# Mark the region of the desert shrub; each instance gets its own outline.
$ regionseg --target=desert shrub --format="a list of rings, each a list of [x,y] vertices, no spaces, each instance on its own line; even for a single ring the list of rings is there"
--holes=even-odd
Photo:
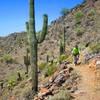
[[[67,60],[66,59],[69,57],[67,56],[63,54],[64,55],[60,55],[59,58],[59,62],[63,62]]]
[[[13,59],[11,55],[9,54],[4,54],[2,58],[6,63],[12,63],[13,61]]]
[[[88,44],[86,43],[81,43],[80,42],[79,47],[81,47],[81,50],[84,50],[86,48],[86,44],[88,47]]]
[[[73,56],[71,54],[69,57],[68,55],[67,61],[72,62],[73,62]]]
[[[67,15],[70,11],[70,10],[66,8],[62,8],[60,13],[61,13],[62,16]]]
[[[95,9],[91,9],[88,13],[87,18],[91,20],[92,21],[93,21],[97,18],[96,17],[95,15],[96,13]]]
[[[21,94],[22,94],[23,100],[31,100],[33,98],[32,95],[33,97],[32,92],[30,87],[26,87],[28,88],[25,88]]]
[[[14,73],[8,74],[6,79],[7,81],[7,85],[9,89],[13,88],[17,83],[17,73],[13,72]]]
[[[18,45],[19,44],[21,43],[21,39],[19,38],[18,37],[16,41]]]
[[[57,68],[56,64],[52,63],[54,64],[49,63],[48,64],[44,70],[45,70],[44,73],[45,76],[49,76],[53,74],[57,69]]]
[[[84,15],[82,11],[77,11],[79,12],[76,12],[74,16],[75,16],[75,19],[77,23],[81,22],[81,18],[82,19]]]
[[[39,62],[38,65],[39,69],[42,70],[46,67],[47,63],[45,62]]]
[[[53,63],[58,65],[59,63],[58,59],[54,59],[53,62]]]
[[[92,16],[96,14],[96,13],[95,9],[91,9],[88,14],[90,16]]]
[[[0,61],[2,64],[3,62],[3,58],[1,56]]]
[[[8,82],[7,86],[10,90],[12,88],[16,85],[16,81],[12,79],[10,80],[8,80]]]
[[[77,36],[82,36],[84,32],[85,31],[83,27],[77,26],[79,27],[76,27],[75,31]]]
[[[100,43],[98,42],[96,43],[92,43],[89,47],[91,52],[94,53],[99,53],[100,51]]]
[[[54,95],[54,96],[49,97],[49,99],[47,100],[71,100],[71,97],[69,93],[65,90],[60,90],[60,92],[59,93]]]

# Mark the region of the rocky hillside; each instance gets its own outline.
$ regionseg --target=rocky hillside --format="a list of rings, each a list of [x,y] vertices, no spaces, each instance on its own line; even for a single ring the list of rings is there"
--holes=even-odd
[[[47,94],[50,93],[54,93],[49,95],[51,95],[55,94],[58,90],[60,83],[60,87],[63,86],[63,82],[64,84],[72,87],[67,87],[66,89],[68,88],[70,92],[74,92],[77,90],[78,86],[77,87],[79,80],[79,73],[75,72],[77,78],[73,79],[75,75],[74,76],[71,72],[75,71],[79,71],[81,72],[80,76],[83,76],[83,82],[87,84],[89,86],[89,82],[87,83],[86,79],[87,79],[86,75],[88,76],[92,74],[88,74],[87,70],[88,69],[91,73],[91,69],[88,64],[86,65],[87,69],[85,69],[83,65],[79,65],[83,67],[81,68],[74,68],[72,62],[71,50],[75,44],[78,44],[80,48],[81,53],[80,56],[80,62],[83,64],[83,60],[85,60],[86,61],[95,56],[96,56],[97,58],[100,53],[100,5],[100,1],[96,0],[95,4],[95,7],[91,7],[87,4],[85,2],[80,5],[79,5],[72,9],[71,10],[67,15],[63,16],[62,16],[51,22],[51,23],[48,27],[48,33],[45,40],[42,44],[39,44],[39,54],[38,59],[39,57],[39,62],[42,62],[39,74],[40,98],[42,95],[42,99],[38,99],[36,95],[36,100],[47,100]],[[12,84],[13,88],[13,93],[17,96],[22,95],[20,94],[25,94],[26,97],[28,95],[24,93],[26,93],[29,90],[24,90],[31,88],[31,81],[30,74],[29,72],[29,76],[25,76],[25,72],[24,57],[26,55],[27,41],[27,36],[26,32],[22,32],[20,33],[15,33],[11,34],[8,36],[4,37],[0,37],[0,85],[3,81],[4,85],[4,88],[0,96],[3,92],[3,97],[9,97],[10,93],[8,87],[10,87],[6,85]],[[67,57],[66,62],[60,65],[56,62],[53,63],[55,64],[47,63],[45,66],[46,60],[46,56],[49,55],[49,58],[54,60],[58,60],[59,56],[59,43],[61,36],[63,32],[63,28],[65,28],[66,47],[65,54]],[[20,71],[22,77],[21,81],[15,80],[18,79],[18,72],[16,71]],[[95,72],[93,70],[93,80],[95,76]],[[15,81],[15,84],[9,83],[9,80],[14,83]],[[44,88],[42,87],[43,83],[45,83],[45,87]],[[44,94],[45,91],[45,94],[41,95],[41,90]],[[81,82],[82,86],[86,85]],[[93,87],[93,92],[91,88],[91,93],[92,91],[93,93],[94,89]],[[49,78],[49,82],[45,82],[48,80]],[[79,97],[80,99],[81,97],[81,93]],[[63,69],[58,69],[61,67]],[[89,80],[92,81],[92,78]],[[85,92],[89,92],[86,90]],[[87,97],[88,99],[88,95],[87,93]],[[84,93],[84,92],[83,90],[82,93]],[[82,89],[84,88],[83,86]],[[48,91],[51,90],[53,91]]]
[[[95,8],[92,8],[87,5],[84,2],[84,4],[77,7],[72,10],[68,15],[60,17],[60,18],[52,22],[53,23],[49,26],[48,35],[46,39],[42,45],[41,43],[42,47],[40,45],[40,49],[42,53],[48,51],[46,50],[53,52],[53,55],[54,53],[56,57],[59,51],[59,38],[61,34],[63,31],[63,27],[65,27],[66,33],[65,32],[66,36],[66,48],[69,47],[71,49],[75,43],[78,43],[82,49],[83,48],[87,45],[86,44],[96,43],[96,42],[100,43],[100,32],[99,34],[100,29],[100,25],[98,21],[100,20],[100,16],[99,18],[100,12],[99,12],[100,10],[100,1],[99,1],[95,3]],[[46,49],[43,49],[44,48]]]
[[[81,5],[76,6],[75,8],[70,11],[70,13],[65,16],[62,16],[55,20],[51,22],[51,23],[48,27],[48,34],[45,40],[39,47],[39,58],[43,58],[45,57],[43,56],[47,54],[47,52],[50,52],[51,56],[54,54],[56,55],[54,55],[56,58],[59,52],[59,38],[61,34],[63,31],[63,27],[65,27],[66,33],[66,48],[68,47],[72,48],[75,43],[77,43],[82,47],[83,47],[87,44],[91,44],[93,42],[100,42],[100,37],[99,33],[100,29],[100,22],[99,24],[100,16],[99,18],[100,12],[100,1],[96,1],[98,2],[95,2],[95,8],[92,8],[87,5],[84,3]],[[26,33],[24,32],[20,33],[15,33],[9,35],[9,36],[2,38],[1,36],[0,41],[0,54],[5,53],[10,53],[19,52],[19,48],[24,48],[26,43]],[[41,54],[41,57],[40,56]]]

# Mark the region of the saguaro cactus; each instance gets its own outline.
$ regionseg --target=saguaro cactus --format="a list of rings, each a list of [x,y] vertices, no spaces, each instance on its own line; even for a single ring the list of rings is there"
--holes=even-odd
[[[66,42],[65,30],[65,26],[63,29],[63,44],[64,52],[65,52],[66,45],[65,41]]]
[[[42,42],[44,41],[42,40],[44,40],[47,33],[48,19],[48,17],[45,13],[44,18],[44,20],[42,32],[40,37],[39,38],[36,36],[35,23],[35,15],[34,4],[34,0],[30,0],[30,5],[29,20],[29,32],[28,30],[29,34],[29,40],[30,44],[29,42],[30,48],[30,60],[32,72],[32,89],[33,93],[36,93],[38,90],[38,69],[37,62],[38,58],[37,60],[38,56],[37,54],[38,50],[38,44]]]
[[[24,56],[24,63],[26,67],[26,74],[28,74],[28,71],[30,63],[30,59],[28,47],[26,51],[26,56]]]
[[[62,38],[60,41],[60,47],[59,48],[60,54],[61,56],[64,52],[64,47],[62,42]]]
[[[47,53],[46,58],[46,63],[50,62],[49,61],[49,55]]]
[[[26,26],[27,36],[26,34],[27,38],[27,42],[26,40],[27,46],[26,44],[27,48],[26,51],[26,55],[24,57],[24,63],[26,67],[26,71],[25,74],[28,74],[28,71],[30,63],[30,59],[29,52],[30,52],[29,47],[29,42],[30,44],[29,37],[29,24],[30,23],[26,22]]]
[[[65,41],[66,41],[65,36],[65,28],[64,26],[63,31],[60,41],[60,55],[61,55],[65,53],[65,44],[66,46]]]

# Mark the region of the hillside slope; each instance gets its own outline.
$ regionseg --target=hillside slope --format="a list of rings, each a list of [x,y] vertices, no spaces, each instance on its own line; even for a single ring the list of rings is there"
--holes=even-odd
[[[42,62],[46,62],[46,57],[48,53],[50,57],[50,59],[59,58],[59,42],[61,35],[63,31],[63,27],[65,27],[66,43],[66,51],[65,53],[69,58],[71,54],[71,50],[76,43],[80,45],[79,46],[81,50],[81,57],[80,62],[83,62],[84,59],[87,59],[87,56],[84,55],[88,54],[90,59],[91,53],[94,57],[97,53],[97,56],[100,52],[100,1],[98,0],[95,3],[95,8],[92,8],[90,7],[85,3],[76,7],[70,11],[70,13],[65,16],[62,16],[52,22],[51,23],[48,27],[48,34],[46,37],[45,41],[41,44],[39,46],[39,54],[38,59],[39,57],[39,62],[44,61]],[[4,37],[0,37],[0,82],[3,81],[7,81],[7,77],[13,75],[10,73],[14,73],[14,74],[19,70],[23,72],[24,74],[25,68],[23,57],[26,53],[27,41],[26,32],[22,32],[20,33],[16,33],[8,35],[10,36]],[[3,62],[4,55],[8,55],[7,54],[11,55],[13,60],[15,60],[11,63],[8,63],[4,61]],[[72,58],[68,60],[71,62],[72,62]],[[82,71],[81,68],[78,70]],[[87,71],[84,69],[83,69],[83,70]],[[87,74],[87,73],[88,72],[84,73]],[[83,57],[85,56],[86,58]],[[85,77],[84,75],[83,77]]]

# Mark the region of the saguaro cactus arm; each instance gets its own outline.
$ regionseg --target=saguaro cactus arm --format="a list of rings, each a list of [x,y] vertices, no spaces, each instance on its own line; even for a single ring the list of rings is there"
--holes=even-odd
[[[31,43],[30,42],[29,37],[29,22],[26,22],[26,26],[27,36],[27,44]]]
[[[26,29],[29,34],[29,22],[26,22]]]
[[[39,38],[38,39],[38,43],[42,43],[45,38],[45,37],[47,33],[47,31],[48,27],[47,29],[48,25],[48,16],[46,14],[42,17],[44,18],[43,25],[43,27],[42,32]]]

